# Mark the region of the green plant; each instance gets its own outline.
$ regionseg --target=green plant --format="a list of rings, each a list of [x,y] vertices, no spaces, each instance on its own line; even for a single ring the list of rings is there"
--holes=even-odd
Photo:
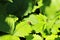
[[[60,0],[0,0],[0,40],[60,40],[60,34],[59,36],[60,30]]]

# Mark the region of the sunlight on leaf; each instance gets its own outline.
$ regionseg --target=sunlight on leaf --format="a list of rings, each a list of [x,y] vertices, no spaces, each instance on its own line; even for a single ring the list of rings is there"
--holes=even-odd
[[[46,40],[53,40],[59,36],[57,35],[51,35],[47,36]]]
[[[21,22],[20,23],[16,25],[16,29],[15,30],[14,35],[22,37],[29,35],[30,32],[31,34],[32,29],[30,25],[25,21]]]
[[[44,39],[40,36],[35,34],[33,34],[34,38],[31,40],[42,40]]]
[[[18,37],[11,35],[2,35],[4,36],[0,36],[0,40],[20,40],[19,37]]]
[[[7,0],[12,3],[13,3],[13,0]]]
[[[8,15],[10,16],[6,17],[5,22],[6,20],[6,23],[10,26],[11,30],[10,29],[11,33],[13,33],[15,26],[15,22],[19,19],[17,17],[13,15]]]

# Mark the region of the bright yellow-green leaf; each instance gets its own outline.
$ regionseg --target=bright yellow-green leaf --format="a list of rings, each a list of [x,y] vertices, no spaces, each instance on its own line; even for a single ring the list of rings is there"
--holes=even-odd
[[[34,38],[31,40],[42,40],[44,39],[40,36],[35,34],[33,34]]]
[[[28,22],[24,21],[22,22],[20,22],[20,23],[16,25],[16,29],[15,30],[14,35],[22,37],[29,35],[30,32],[31,34],[32,29]]]
[[[50,35],[46,37],[46,40],[53,40],[59,36],[57,35]]]
[[[30,23],[34,26],[32,26],[33,30],[35,30],[37,32],[41,32],[43,29],[45,23],[46,25],[46,21],[47,17],[46,16],[41,14],[37,15],[31,14],[33,15],[28,16],[30,17],[23,19],[26,21],[32,22]]]
[[[0,36],[0,40],[20,40],[19,37],[18,37],[11,35],[2,35],[4,36]]]
[[[48,18],[52,19],[57,15],[59,14],[57,13],[60,9],[60,0],[49,0],[51,1],[49,6],[46,6],[45,10],[45,14],[49,17]]]
[[[41,7],[42,6],[43,6],[42,0],[36,0],[36,1],[38,5],[39,6],[34,5],[32,12],[35,12],[35,10]]]
[[[60,26],[60,20],[56,20],[55,23],[51,29],[53,30],[51,30],[52,34],[58,34],[56,33],[60,32],[59,30]]]
[[[10,27],[10,33],[13,33],[15,26],[15,22],[19,19],[17,17],[13,15],[8,15],[10,16],[6,17],[5,21]]]

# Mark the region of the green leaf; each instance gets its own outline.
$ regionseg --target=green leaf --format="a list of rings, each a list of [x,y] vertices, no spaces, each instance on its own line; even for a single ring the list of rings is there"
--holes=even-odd
[[[34,34],[33,35],[31,34],[28,36],[26,36],[26,40],[43,40],[43,38],[41,36]]]
[[[26,12],[24,13],[24,17],[25,16],[32,12],[33,7],[33,3],[32,0],[29,0],[28,6]]]
[[[12,3],[13,3],[13,0],[7,0]]]
[[[19,37],[18,37],[11,35],[2,35],[4,36],[0,36],[0,40],[20,40]]]
[[[24,21],[22,22],[20,22],[20,23],[16,25],[16,29],[15,30],[14,35],[22,37],[29,35],[30,32],[31,34],[32,29],[28,22]]]
[[[42,22],[38,24],[37,24],[33,26],[32,25],[33,30],[34,30],[38,33],[43,31],[44,29],[44,24],[46,23]]]
[[[4,32],[8,32],[6,33],[10,32],[10,28],[8,24],[5,22],[5,18],[6,18],[8,14],[5,12],[7,12],[6,7],[8,5],[4,4],[6,5],[0,4],[0,31]]]
[[[60,40],[60,36],[56,37],[58,38],[55,38],[55,40]]]
[[[30,18],[31,16],[30,20],[33,26],[32,25],[33,30],[35,30],[37,32],[42,32],[44,28],[44,24],[46,24],[46,17],[41,14],[39,15],[31,15]]]
[[[42,0],[34,0],[37,2],[38,6],[36,6],[36,2],[33,8],[32,12],[35,12],[35,10],[41,7],[42,6],[43,6]]]
[[[34,38],[31,40],[42,40],[44,39],[40,36],[35,34],[33,34]]]
[[[21,0],[14,0],[12,4],[10,3],[7,4],[7,12],[15,15],[19,17],[22,17],[27,15],[32,12],[33,7],[34,5],[32,0],[23,0],[25,1]]]
[[[55,16],[59,13],[55,13],[60,10],[60,0],[51,0],[50,5],[51,6],[46,6],[45,10],[45,14],[49,17],[48,18],[52,19],[56,17]]]
[[[51,29],[53,30],[51,30],[52,34],[58,34],[56,33],[60,32],[59,30],[60,26],[60,20],[56,20],[55,23]]]
[[[8,15],[10,16],[6,17],[5,21],[10,27],[10,33],[13,33],[15,26],[15,22],[19,19],[17,17],[13,15]]]
[[[57,35],[50,35],[46,37],[46,40],[53,40],[59,36]]]
[[[31,34],[27,36],[26,35],[26,40],[32,40],[33,39],[33,35]]]
[[[43,30],[44,26],[45,23],[46,25],[46,21],[47,17],[46,16],[41,14],[37,15],[31,14],[33,15],[31,15],[27,18],[23,19],[26,21],[32,22],[30,23],[34,26],[32,26],[33,30],[35,30],[37,32],[41,32]]]
[[[34,25],[40,23],[40,21],[43,22],[45,21],[46,22],[47,17],[41,14],[37,15],[31,14],[28,18],[24,18],[25,21],[30,21],[32,25]]]

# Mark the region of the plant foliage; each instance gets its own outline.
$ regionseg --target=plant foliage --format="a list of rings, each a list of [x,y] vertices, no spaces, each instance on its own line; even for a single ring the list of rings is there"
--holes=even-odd
[[[60,0],[0,0],[0,40],[60,40]]]

